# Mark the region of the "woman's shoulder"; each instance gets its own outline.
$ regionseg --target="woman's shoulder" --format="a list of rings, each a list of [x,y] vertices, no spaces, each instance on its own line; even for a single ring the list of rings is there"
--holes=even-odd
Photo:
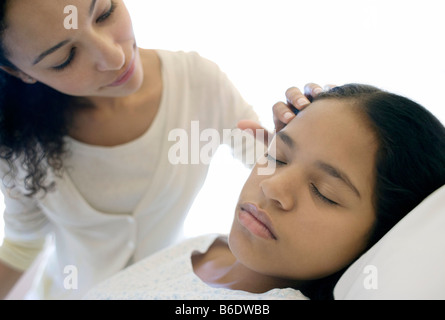
[[[221,71],[218,65],[213,61],[203,56],[199,53],[195,51],[176,51],[160,50],[156,50],[156,52],[160,58],[163,69],[169,68],[173,68],[176,70],[182,70],[193,75],[197,75],[204,74],[202,75],[217,74],[221,72]]]

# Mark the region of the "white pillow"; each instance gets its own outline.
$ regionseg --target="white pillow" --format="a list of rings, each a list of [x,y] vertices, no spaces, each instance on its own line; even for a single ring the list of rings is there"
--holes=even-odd
[[[349,299],[435,299],[445,299],[445,185],[428,197],[396,225],[376,244],[353,264],[347,270],[340,279],[334,290],[334,296],[336,300]]]

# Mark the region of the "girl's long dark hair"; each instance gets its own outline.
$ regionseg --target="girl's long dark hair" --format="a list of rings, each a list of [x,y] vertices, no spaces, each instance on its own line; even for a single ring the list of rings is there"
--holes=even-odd
[[[425,199],[429,195],[445,184],[445,129],[442,123],[426,109],[413,101],[401,96],[383,91],[371,86],[356,84],[350,84],[338,87],[320,95],[316,100],[327,99],[335,99],[351,103],[362,113],[377,136],[379,145],[376,162],[376,184],[374,192],[375,196],[374,202],[376,214],[376,221],[370,237],[368,248],[373,245],[407,214]],[[313,299],[332,299],[335,284],[346,269],[324,279],[317,280],[304,293]]]
[[[42,190],[46,192],[52,188],[53,184],[45,180],[49,169],[59,174],[63,167],[64,137],[68,134],[71,116],[74,109],[86,105],[85,101],[59,92],[41,83],[30,85],[5,72],[0,71],[0,160],[6,161],[9,165],[10,170],[7,174],[14,178],[17,171],[17,166],[21,166],[27,174],[24,180],[24,185],[30,197]],[[0,66],[8,67],[14,70],[18,70],[8,59],[8,53],[2,41],[4,33],[7,28],[6,13],[8,1],[2,0],[0,4]]]

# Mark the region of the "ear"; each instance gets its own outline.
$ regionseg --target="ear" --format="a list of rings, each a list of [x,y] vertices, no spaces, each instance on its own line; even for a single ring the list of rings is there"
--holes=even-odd
[[[38,81],[25,73],[17,69],[11,67],[5,66],[0,66],[0,69],[9,74],[15,77],[20,79],[24,82],[28,84],[34,84]]]

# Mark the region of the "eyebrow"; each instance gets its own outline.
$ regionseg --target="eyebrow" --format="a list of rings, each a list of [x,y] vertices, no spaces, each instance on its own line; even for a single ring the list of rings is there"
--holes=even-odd
[[[291,149],[295,149],[295,144],[293,140],[288,134],[283,131],[281,131],[277,133],[277,136]]]
[[[70,42],[72,41],[69,39],[61,42],[51,48],[47,50],[42,53],[34,60],[33,65],[35,65],[39,63],[41,61],[47,56],[53,53],[61,48]],[[97,0],[92,0],[92,2],[89,9],[89,16],[91,17],[94,11],[95,5],[96,7]]]
[[[91,17],[94,11],[94,10],[97,0],[92,0],[92,2],[90,6],[89,12],[89,16]]]
[[[316,164],[317,167],[329,175],[340,180],[346,185],[360,198],[361,198],[360,192],[358,190],[354,185],[349,178],[346,173],[339,169],[325,162],[321,161],[317,161]],[[291,149],[295,149],[296,147],[294,140],[286,133],[284,131],[280,131],[277,135],[285,145],[286,145]]]
[[[42,53],[34,60],[33,65],[35,65],[39,63],[41,61],[47,56],[53,53],[59,49],[64,46],[72,40],[66,40],[59,43],[53,47],[47,50]]]
[[[339,169],[332,166],[322,161],[317,161],[317,164],[316,162],[317,167],[325,172],[331,176],[340,180],[345,184],[360,198],[361,198],[360,192],[358,190],[351,181],[346,174]]]

